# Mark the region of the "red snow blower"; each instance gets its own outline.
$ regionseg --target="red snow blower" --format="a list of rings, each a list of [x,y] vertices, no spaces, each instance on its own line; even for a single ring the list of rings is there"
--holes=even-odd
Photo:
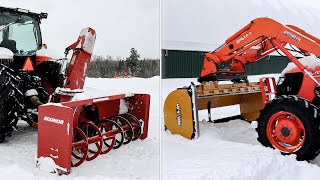
[[[65,58],[60,59],[52,57],[52,54],[42,42],[40,27],[41,20],[47,18],[47,13],[34,13],[24,9],[0,7],[0,30],[2,37],[0,44],[0,98],[0,134],[0,142],[4,141],[16,127],[18,120],[24,120],[32,127],[38,127],[38,156],[37,165],[42,166],[40,159],[48,159],[55,164],[54,171],[60,174],[70,174],[70,168],[78,166],[86,160],[93,160],[100,154],[106,154],[112,149],[116,149],[125,144],[138,139],[142,140],[147,138],[150,96],[146,94],[123,94],[76,101],[72,100],[75,94],[83,92],[83,88],[87,74],[96,36],[95,31],[91,28],[86,28],[82,30],[77,41],[65,49],[65,55],[72,49],[73,53],[70,61]],[[18,36],[11,32],[20,32]]]
[[[108,153],[112,149],[116,149],[123,145],[139,139],[143,140],[147,137],[149,112],[150,96],[146,94],[122,94],[90,99],[75,101],[70,101],[75,94],[82,91],[88,68],[95,40],[95,32],[92,28],[87,28],[82,30],[78,40],[67,48],[65,53],[67,54],[70,49],[74,51],[70,62],[66,70],[64,85],[60,88],[56,88],[52,96],[55,103],[58,99],[60,103],[47,104],[39,106],[38,127],[38,158],[43,157],[49,157],[53,159],[56,165],[56,171],[60,174],[69,174],[71,167],[76,167],[83,163],[85,160],[90,161],[94,159],[99,155]]]

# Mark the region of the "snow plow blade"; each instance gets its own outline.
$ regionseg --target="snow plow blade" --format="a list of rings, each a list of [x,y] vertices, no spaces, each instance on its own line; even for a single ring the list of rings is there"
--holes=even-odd
[[[165,102],[164,107],[164,115],[165,125],[168,130],[173,134],[179,134],[184,137],[190,139],[194,138],[195,132],[195,122],[193,114],[193,106],[191,94],[189,94],[189,92],[187,88],[183,89],[178,89],[170,93]]]
[[[165,101],[164,108],[164,116],[165,126],[172,134],[179,134],[184,137],[190,139],[196,139],[200,136],[198,110],[208,110],[208,118],[211,122],[211,109],[221,107],[239,104],[240,106],[240,111],[243,118],[248,121],[254,121],[259,117],[260,111],[264,107],[264,103],[262,101],[260,85],[258,82],[251,82],[249,83],[226,84],[218,85],[217,83],[207,84],[203,84],[196,86],[192,83],[189,87],[178,89],[169,94]]]
[[[55,172],[61,174],[69,174],[72,167],[76,167],[83,163],[85,160],[90,161],[94,159],[99,155],[108,153],[111,149],[116,149],[123,145],[127,144],[138,139],[144,140],[148,134],[149,107],[150,105],[150,95],[146,94],[121,94],[119,95],[109,96],[84,100],[61,103],[50,103],[39,107],[38,126],[38,144],[37,165],[40,169],[51,172]]]

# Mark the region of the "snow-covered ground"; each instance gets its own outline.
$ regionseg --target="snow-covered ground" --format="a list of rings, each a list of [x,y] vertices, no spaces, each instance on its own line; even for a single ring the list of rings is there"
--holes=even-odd
[[[133,93],[147,93],[151,95],[151,102],[149,124],[149,132],[148,137],[145,141],[138,140],[130,143],[105,155],[101,155],[92,161],[87,161],[78,167],[73,169],[70,175],[60,177],[56,174],[52,174],[41,171],[37,168],[34,161],[37,151],[37,130],[30,127],[26,124],[20,121],[19,125],[18,132],[14,132],[12,137],[6,139],[4,143],[0,144],[0,180],[10,179],[14,180],[55,179],[92,179],[96,180],[105,179],[159,179],[159,161],[160,157],[159,146],[159,110],[160,104],[159,91],[160,87],[159,85],[160,81],[159,77],[155,77],[148,79],[133,78],[127,79],[99,79],[87,78],[85,86],[85,92],[80,98],[91,97],[96,97],[130,92]]]
[[[311,163],[295,161],[295,155],[287,156],[282,156],[279,151],[264,147],[257,141],[257,134],[255,130],[256,123],[251,124],[241,120],[235,120],[224,123],[219,123],[215,124],[206,122],[207,116],[207,112],[199,112],[199,120],[205,120],[200,123],[200,138],[196,140],[189,140],[184,138],[179,135],[173,135],[169,132],[162,129],[162,169],[163,179],[177,180],[181,179],[186,180],[190,179],[194,180],[201,179],[215,179],[219,180],[224,179],[233,179],[237,180],[242,179],[250,180],[265,179],[319,179],[320,175],[320,156]],[[196,79],[164,79],[162,82],[162,108],[166,97],[172,91],[179,87],[187,86],[192,82],[196,82]],[[213,109],[212,114],[213,119],[221,118],[239,114],[238,106],[230,106],[228,107]],[[248,77],[250,81],[256,81],[261,77],[279,77],[279,74],[269,74],[265,75],[253,76]]]

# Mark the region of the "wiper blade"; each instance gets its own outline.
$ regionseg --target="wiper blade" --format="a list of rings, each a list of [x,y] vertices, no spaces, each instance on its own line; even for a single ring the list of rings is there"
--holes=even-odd
[[[18,18],[17,20],[8,24],[1,28],[0,27],[0,31],[1,31],[16,23],[20,21],[21,19],[22,18]]]

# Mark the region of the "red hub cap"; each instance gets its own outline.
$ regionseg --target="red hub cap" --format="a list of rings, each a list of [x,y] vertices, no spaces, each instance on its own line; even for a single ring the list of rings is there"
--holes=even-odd
[[[269,120],[267,126],[267,136],[271,144],[276,148],[283,152],[288,153],[292,153],[300,149],[302,146],[305,140],[305,130],[303,125],[301,121],[298,117],[293,114],[289,112],[285,112],[281,111],[283,112],[278,112],[273,115]]]

